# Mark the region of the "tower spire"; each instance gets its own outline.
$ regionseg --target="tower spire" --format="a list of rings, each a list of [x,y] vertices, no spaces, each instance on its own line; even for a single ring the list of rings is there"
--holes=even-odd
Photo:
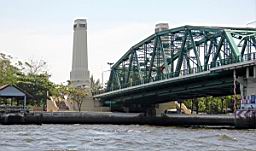
[[[88,63],[87,44],[87,23],[86,19],[76,19],[74,22],[73,31],[74,29],[73,36],[73,50],[72,65],[72,69],[70,73],[70,81],[72,86],[77,87],[89,87],[90,85],[89,76]]]

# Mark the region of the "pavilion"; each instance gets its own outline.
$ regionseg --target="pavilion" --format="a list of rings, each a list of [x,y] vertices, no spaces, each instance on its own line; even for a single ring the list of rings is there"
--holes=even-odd
[[[0,86],[0,98],[7,98],[5,99],[12,98],[10,99],[14,98],[17,99],[17,106],[21,100],[22,102],[22,106],[19,108],[26,109],[27,99],[32,98],[33,98],[32,95],[31,95],[20,88],[14,85],[10,85],[8,84],[6,85]],[[12,104],[11,102],[11,107],[15,107]]]

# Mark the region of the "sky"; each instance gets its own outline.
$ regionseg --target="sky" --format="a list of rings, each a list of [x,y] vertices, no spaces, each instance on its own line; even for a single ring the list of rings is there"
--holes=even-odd
[[[0,0],[0,53],[4,53],[10,55],[17,60],[28,61],[32,60],[36,61],[43,60],[47,62],[47,69],[51,76],[51,81],[58,83],[66,82],[70,77],[72,59],[73,31],[73,21],[79,18],[83,18],[87,19],[88,35],[88,59],[90,72],[96,78],[102,79],[103,74],[105,82],[107,79],[109,67],[106,62],[115,62],[132,46],[154,33],[155,24],[162,22],[169,23],[169,28],[186,25],[200,25],[237,26],[246,27],[249,22],[256,21],[256,0]]]

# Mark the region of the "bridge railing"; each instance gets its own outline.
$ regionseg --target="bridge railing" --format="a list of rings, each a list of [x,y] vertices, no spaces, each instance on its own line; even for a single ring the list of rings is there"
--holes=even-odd
[[[180,77],[188,75],[190,75],[198,73],[209,70],[209,69],[221,66],[235,63],[248,61],[252,60],[256,60],[256,52],[251,52],[253,53],[243,54],[245,55],[238,57],[240,58],[233,59],[235,58],[227,58],[219,60],[215,61],[217,62],[212,62],[209,64],[198,67],[196,67],[189,69],[182,70],[179,72],[168,73],[159,75],[154,77],[148,78],[144,78],[143,80],[133,81],[125,84],[121,84],[120,88],[119,86],[110,87],[112,88],[108,90],[105,89],[95,93],[93,94],[99,94],[107,92],[130,87],[144,84],[148,83],[162,80],[167,79],[175,78],[176,77]]]

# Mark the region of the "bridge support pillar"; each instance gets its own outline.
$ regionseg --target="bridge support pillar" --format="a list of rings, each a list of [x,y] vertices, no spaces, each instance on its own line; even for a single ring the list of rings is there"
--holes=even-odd
[[[236,121],[236,127],[239,128],[256,128],[256,66],[251,67],[253,68],[246,67],[246,72],[244,76],[239,76],[236,81],[238,81],[240,85],[241,98],[241,102],[240,109],[236,111],[235,117]]]
[[[240,86],[241,95],[242,99],[249,99],[245,97],[251,96],[256,94],[256,66],[254,66],[250,72],[250,70],[248,66],[246,69],[246,75],[244,76],[240,76],[237,78],[237,82],[239,82]]]
[[[145,109],[145,116],[152,117],[156,116],[156,110],[155,105],[152,106]]]

